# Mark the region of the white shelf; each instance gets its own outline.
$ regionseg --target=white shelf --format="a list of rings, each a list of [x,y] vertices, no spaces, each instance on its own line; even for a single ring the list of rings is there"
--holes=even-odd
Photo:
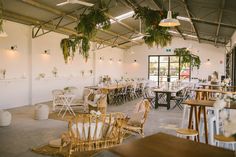
[[[5,79],[0,79],[0,82],[7,82],[7,83],[19,81],[24,81],[29,79],[25,78],[7,78]]]

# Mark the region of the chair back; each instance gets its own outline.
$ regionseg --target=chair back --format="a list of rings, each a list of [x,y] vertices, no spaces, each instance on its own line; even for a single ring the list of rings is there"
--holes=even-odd
[[[123,139],[124,133],[122,129],[123,123],[122,118],[123,120],[124,116],[122,113],[112,113],[108,114],[95,115],[89,114],[81,114],[69,121],[68,130],[69,135],[72,140],[71,141],[71,147],[69,147],[78,151],[84,151],[95,150],[103,148],[106,148],[122,143]]]
[[[62,105],[62,103],[59,97],[59,96],[64,94],[64,91],[59,89],[56,89],[52,91],[53,101],[53,110],[55,110],[55,107],[59,105]]]
[[[134,121],[140,122],[139,123],[142,128],[143,127],[143,123],[144,124],[146,120],[151,107],[150,102],[146,99],[141,100],[139,103],[136,104],[136,105],[132,115],[130,116],[132,120],[133,115],[134,116],[138,116],[135,118],[139,118]]]

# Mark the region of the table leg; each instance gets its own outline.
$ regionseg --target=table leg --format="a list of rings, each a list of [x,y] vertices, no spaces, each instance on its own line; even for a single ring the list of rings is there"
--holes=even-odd
[[[155,92],[155,109],[159,108],[158,107],[158,92]]]
[[[190,109],[189,120],[188,129],[192,129],[192,124],[193,110],[193,106],[191,106]],[[189,137],[186,138],[189,139]]]
[[[190,111],[189,117],[189,121],[188,128],[191,129],[192,127],[192,120],[193,110],[193,106],[191,106]]]
[[[199,124],[197,110],[197,106],[194,106],[195,122],[195,127],[197,132],[199,133]],[[199,135],[197,137],[197,141],[200,142]]]
[[[171,99],[170,101],[171,95],[171,93],[169,92],[165,94],[167,94],[167,101],[166,99],[167,105],[167,110],[171,109],[170,108],[170,103]]]
[[[204,117],[204,121],[205,135],[205,139],[207,145],[208,143],[208,134],[207,123],[207,119],[206,110],[205,106],[202,106]]]

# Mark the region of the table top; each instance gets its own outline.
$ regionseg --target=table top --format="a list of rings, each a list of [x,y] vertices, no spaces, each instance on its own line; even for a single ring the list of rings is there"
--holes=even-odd
[[[187,100],[182,103],[192,106],[198,106],[213,107],[215,102],[216,101],[203,100]],[[232,104],[228,107],[228,106],[224,108],[229,109],[236,109],[236,104]]]
[[[100,87],[98,86],[87,86],[86,88],[98,90],[96,89],[99,89],[112,90],[126,87],[128,85],[118,85],[118,86],[115,84],[112,85]]]
[[[171,87],[167,89],[159,88],[154,88],[153,90],[154,92],[167,93],[176,93],[184,89],[185,87],[186,89],[186,86],[182,86],[178,88],[171,89]]]
[[[234,151],[224,149],[213,146],[195,142],[190,140],[185,139],[176,137],[171,135],[168,135],[164,133],[159,133],[152,135],[135,141],[130,143],[125,144],[115,147],[111,148],[106,151],[101,152],[93,156],[94,157],[191,157],[208,157],[212,156],[217,157],[234,157]]]

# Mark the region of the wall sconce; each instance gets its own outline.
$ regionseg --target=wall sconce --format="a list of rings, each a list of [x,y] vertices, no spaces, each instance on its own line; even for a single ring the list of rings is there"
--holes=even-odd
[[[11,50],[16,51],[17,49],[17,45],[14,45],[10,47]]]
[[[48,49],[49,50],[45,50],[41,53],[43,54],[50,55],[50,50]]]
[[[100,57],[99,60],[100,62],[103,61],[103,57]]]

